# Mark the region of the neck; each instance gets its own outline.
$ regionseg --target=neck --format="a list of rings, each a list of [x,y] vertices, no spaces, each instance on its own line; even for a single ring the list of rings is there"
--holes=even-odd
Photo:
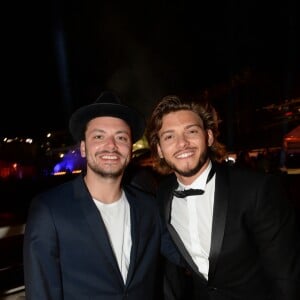
[[[109,204],[119,200],[121,196],[122,192],[121,183],[121,179],[117,179],[98,177],[91,176],[85,175],[84,180],[89,191],[92,197],[97,200],[101,202]]]

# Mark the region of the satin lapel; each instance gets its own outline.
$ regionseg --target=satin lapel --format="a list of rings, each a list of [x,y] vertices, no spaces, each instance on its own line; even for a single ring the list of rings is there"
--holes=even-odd
[[[100,213],[97,208],[86,187],[83,180],[76,180],[73,185],[75,198],[75,201],[79,201],[82,208],[83,213],[92,233],[94,237],[95,242],[99,248],[99,255],[103,254],[107,259],[113,270],[123,283],[122,275],[121,274],[111,245],[109,239],[108,234]]]
[[[171,224],[171,213],[173,194],[173,190],[177,188],[177,184],[173,184],[175,185],[165,194],[166,203],[165,210],[165,217],[167,221],[167,228],[174,242],[178,248],[181,254],[189,265],[193,270],[197,274],[205,279],[202,274],[198,271],[198,268],[194,262],[192,258],[185,247],[184,244],[175,229]]]
[[[181,254],[193,270],[195,272],[201,275],[198,270],[197,266],[196,265],[189,254],[184,245],[182,241],[176,231],[172,225],[168,223],[167,226],[167,227],[172,238],[174,242],[178,248]]]
[[[212,226],[210,255],[209,260],[210,264],[209,269],[209,281],[213,278],[215,271],[216,266],[218,257],[220,253],[223,241],[227,211],[229,195],[229,178],[226,169],[218,166],[216,169],[215,190],[215,194],[213,216],[213,221]]]

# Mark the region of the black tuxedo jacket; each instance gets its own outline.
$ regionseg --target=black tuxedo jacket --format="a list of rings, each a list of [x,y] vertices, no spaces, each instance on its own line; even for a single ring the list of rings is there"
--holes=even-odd
[[[159,278],[158,269],[160,261],[160,252],[177,263],[179,255],[171,240],[167,230],[163,230],[159,209],[153,197],[128,186],[124,188],[130,207],[132,244],[130,264],[125,285],[112,249],[106,229],[100,214],[85,185],[82,176],[78,176],[76,179],[54,188],[36,197],[32,202],[25,229],[24,244],[24,265],[26,296],[26,300],[83,300],[88,299],[119,300],[123,299],[134,300],[157,300],[156,292],[157,282]]]
[[[299,243],[300,239],[296,224],[295,213],[286,196],[284,187],[279,176],[262,174],[231,166],[214,164],[216,171],[213,219],[211,238],[211,247],[209,257],[209,268],[208,281],[204,278],[193,261],[180,238],[170,222],[172,203],[172,192],[179,185],[174,174],[169,175],[160,186],[158,192],[158,201],[164,202],[164,211],[167,227],[174,241],[184,258],[187,264],[188,291],[180,291],[179,286],[183,283],[174,274],[174,269],[167,275],[169,299],[211,299],[225,300],[229,299],[258,300],[262,299],[299,300],[300,276],[299,258],[300,252]]]

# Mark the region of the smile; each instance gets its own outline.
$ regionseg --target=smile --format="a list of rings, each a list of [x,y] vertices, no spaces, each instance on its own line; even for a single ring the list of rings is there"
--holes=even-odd
[[[118,156],[114,155],[105,155],[101,156],[102,159],[111,160],[117,160],[118,158]]]
[[[176,158],[184,158],[191,157],[193,154],[193,152],[186,152],[176,155]]]

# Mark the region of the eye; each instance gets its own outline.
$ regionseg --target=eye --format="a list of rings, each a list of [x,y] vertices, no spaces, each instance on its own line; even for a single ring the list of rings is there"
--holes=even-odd
[[[195,129],[192,129],[188,132],[192,134],[193,134],[198,132],[199,131]]]
[[[94,136],[94,139],[101,140],[103,140],[104,139],[104,135],[102,134],[98,134]]]
[[[170,135],[165,135],[163,138],[163,140],[167,141],[173,139],[174,137],[174,135],[168,134]]]
[[[123,143],[128,143],[129,141],[129,137],[126,135],[120,135],[116,137],[116,140]]]
[[[201,129],[197,128],[193,127],[194,128],[189,128],[187,131],[187,135],[191,135],[191,136],[199,134],[200,130]]]

